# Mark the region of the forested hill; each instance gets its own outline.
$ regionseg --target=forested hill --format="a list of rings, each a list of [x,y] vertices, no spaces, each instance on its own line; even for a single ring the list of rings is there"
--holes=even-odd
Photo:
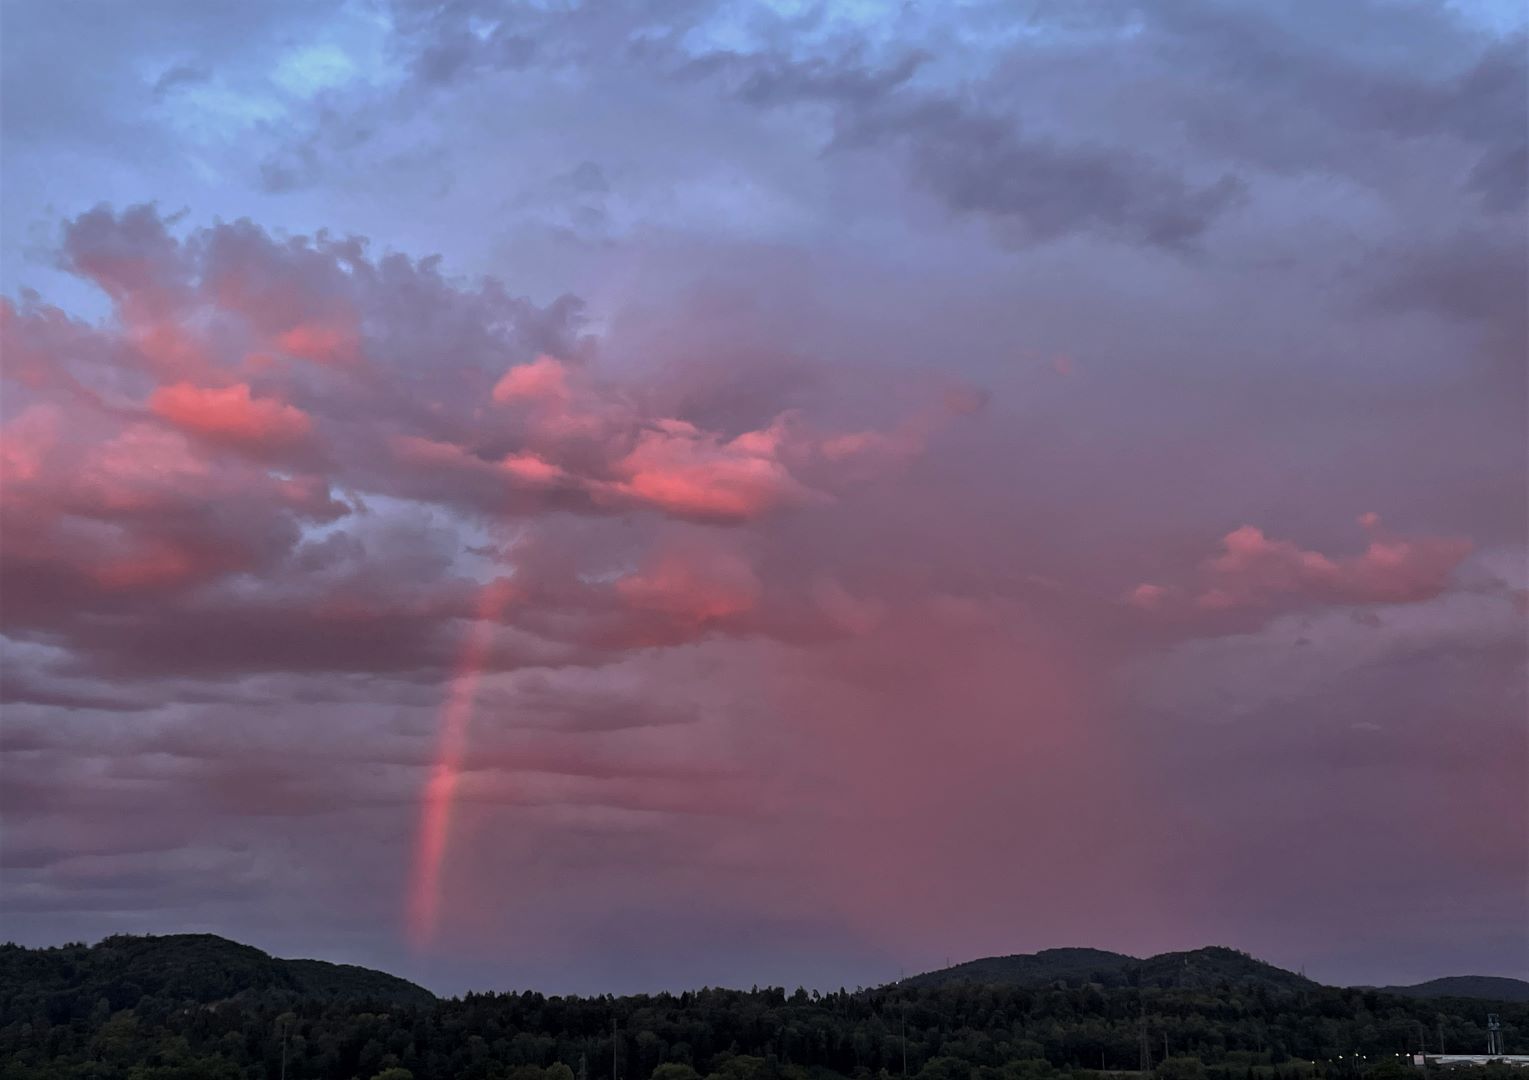
[[[982,958],[902,979],[899,985],[924,988],[964,984],[1041,988],[1060,983],[1074,984],[1124,985],[1126,968],[1140,961],[1127,955],[1087,948],[1055,948],[1036,953]]]
[[[927,988],[960,985],[1002,986],[1035,989],[1057,986],[1146,987],[1208,990],[1223,987],[1289,991],[1317,989],[1320,984],[1230,948],[1208,947],[1190,951],[1167,953],[1141,959],[1122,954],[1086,948],[1057,948],[1029,954],[982,958],[904,979],[900,985]],[[1434,979],[1417,985],[1355,988],[1422,999],[1452,997],[1509,1002],[1529,1002],[1529,982],[1513,978],[1486,976],[1459,976]]]
[[[1507,977],[1485,976],[1456,976],[1440,978],[1414,985],[1379,987],[1381,992],[1419,998],[1454,997],[1498,1001],[1529,1002],[1529,981]]]
[[[1258,981],[1263,966],[1226,949],[1124,961],[1139,984],[1106,986],[1103,979],[1056,979],[1034,988],[969,981],[922,987],[912,983],[825,994],[774,988],[566,998],[530,992],[479,993],[439,1000],[415,985],[368,969],[273,958],[259,950],[206,935],[155,938],[110,937],[97,945],[42,949],[0,946],[0,1080],[411,1080],[573,1080],[614,1075],[619,1080],[1020,1080],[1134,1080],[1146,1052],[1152,1080],[1444,1080],[1444,1074],[1415,1072],[1404,1056],[1422,1045],[1460,1051],[1485,1049],[1487,1012],[1499,1014],[1507,1050],[1529,1049],[1529,1003],[1485,1003],[1457,997],[1423,1000],[1371,990],[1324,987],[1292,975]],[[1081,970],[1088,976],[1119,970],[1109,953],[1059,949],[1023,964],[1029,976]],[[1520,1080],[1515,1071],[1501,1065],[1472,1072],[1472,1080]]]
[[[0,1010],[9,1015],[25,1007],[28,999],[49,1001],[54,1009],[69,999],[86,1003],[86,1011],[102,999],[114,1010],[131,1007],[144,997],[183,1003],[209,1004],[232,999],[273,1001],[336,1000],[404,1005],[430,1005],[436,1000],[431,992],[402,978],[361,967],[314,960],[282,960],[253,947],[208,934],[179,935],[109,937],[92,946],[74,944],[53,948],[31,949],[11,944],[0,945]]]
[[[1094,984],[1105,988],[1138,986],[1164,988],[1209,989],[1226,986],[1280,990],[1313,989],[1319,984],[1229,948],[1210,947],[1184,952],[1167,953],[1143,959],[1106,951],[1080,948],[1051,949],[1037,953],[979,959],[904,979],[902,985],[926,987],[961,984],[1000,985],[1036,989],[1058,984],[1077,985]]]

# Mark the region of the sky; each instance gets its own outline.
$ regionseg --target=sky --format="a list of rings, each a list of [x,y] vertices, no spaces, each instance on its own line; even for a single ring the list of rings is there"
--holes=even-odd
[[[1166,0],[883,2],[272,0],[259,4],[76,1],[0,8],[0,641],[0,915],[14,941],[47,945],[120,933],[216,932],[275,952],[378,966],[444,991],[622,992],[703,985],[858,986],[973,957],[1076,944],[1142,954],[1222,943],[1332,983],[1400,983],[1460,972],[1529,977],[1529,468],[1528,17],[1519,2]]]

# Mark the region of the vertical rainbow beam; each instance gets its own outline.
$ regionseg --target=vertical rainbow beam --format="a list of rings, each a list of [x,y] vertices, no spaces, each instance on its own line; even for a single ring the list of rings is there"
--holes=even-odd
[[[487,584],[480,595],[475,619],[468,632],[440,713],[436,756],[422,795],[417,840],[409,895],[407,924],[410,941],[416,949],[423,949],[433,941],[439,922],[441,876],[446,853],[453,803],[465,753],[471,716],[494,631],[510,596],[506,584],[498,581]]]

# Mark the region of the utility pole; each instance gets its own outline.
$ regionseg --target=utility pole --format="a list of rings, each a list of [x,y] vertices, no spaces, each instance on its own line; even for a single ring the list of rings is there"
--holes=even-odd
[[[289,1023],[285,1017],[283,1017],[282,1024],[282,1046],[281,1069],[280,1074],[281,1080],[286,1080],[286,1073],[288,1049],[288,1035]]]
[[[1140,1070],[1143,1076],[1151,1072],[1152,1067],[1151,1058],[1151,1052],[1148,1038],[1147,1021],[1143,1003],[1139,1019],[1139,1040]]]
[[[1438,1021],[1438,1026],[1439,1054],[1442,1055],[1445,1053],[1444,1035],[1444,1022],[1442,1016]]]
[[[618,1044],[617,1021],[613,1016],[612,1025],[612,1080],[617,1080],[617,1048]]]

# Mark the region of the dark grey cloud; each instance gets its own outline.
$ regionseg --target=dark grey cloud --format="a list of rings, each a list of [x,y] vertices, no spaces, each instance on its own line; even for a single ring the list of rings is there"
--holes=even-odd
[[[702,57],[686,65],[687,72],[703,73],[737,67],[742,80],[733,91],[740,99],[752,105],[766,107],[811,102],[827,102],[854,110],[874,110],[882,106],[888,96],[906,86],[930,57],[923,51],[913,51],[879,69],[866,62],[860,49],[851,49],[842,56],[794,61],[782,56],[748,56],[733,54],[714,54]]]
[[[445,83],[463,75],[475,67],[486,66],[498,69],[525,67],[535,58],[536,41],[528,36],[505,32],[497,27],[482,38],[468,30],[435,34],[433,40],[414,58],[415,70],[426,83]]]
[[[537,33],[563,44],[592,27],[623,42],[615,56],[557,48],[547,63],[558,68],[615,64],[627,77],[721,88],[738,102],[762,110],[814,106],[827,109],[834,134],[823,150],[878,149],[896,156],[914,180],[956,213],[989,219],[1005,244],[1048,241],[1074,232],[1091,232],[1127,242],[1180,250],[1191,246],[1214,221],[1240,203],[1244,184],[1229,174],[1192,182],[1144,153],[1098,141],[1088,143],[1026,133],[1017,115],[984,103],[981,85],[964,94],[915,85],[915,77],[932,57],[917,48],[880,64],[855,45],[833,54],[798,58],[784,47],[751,52],[686,50],[681,42],[708,11],[697,6],[644,5],[604,19],[580,11],[560,20],[537,16]],[[401,21],[403,38],[430,82],[477,67],[491,71],[528,66],[529,55],[507,65],[494,61],[491,42],[512,21],[511,9],[492,4],[409,7]],[[496,28],[485,37],[462,28],[469,18]],[[652,20],[661,18],[664,33],[653,33]],[[442,55],[452,60],[441,70]]]
[[[1220,217],[1244,200],[1246,184],[1231,174],[1198,186],[1138,155],[1106,147],[1066,146],[1050,140],[1024,138],[1014,122],[950,100],[920,103],[901,114],[853,123],[847,135],[850,142],[887,139],[905,142],[915,176],[957,212],[987,216],[1003,239],[1018,242],[1051,240],[1075,231],[1098,232],[1113,238],[1174,250],[1188,249]]]
[[[1019,118],[980,103],[980,92],[965,97],[909,85],[929,56],[915,51],[879,69],[865,63],[856,49],[838,57],[794,61],[782,56],[708,55],[680,67],[685,76],[722,74],[739,100],[762,109],[815,103],[830,109],[834,134],[826,151],[887,148],[900,155],[913,178],[956,213],[985,217],[1003,241],[1020,245],[1051,240],[1075,232],[1093,232],[1124,241],[1183,251],[1194,243],[1215,219],[1242,201],[1245,184],[1229,174],[1197,186],[1138,152],[1102,143],[1086,145],[1026,134]]]
[[[341,0],[281,0],[253,5],[204,4],[193,0],[170,0],[150,5],[9,5],[4,14],[5,33],[1,36],[0,117],[8,140],[31,142],[109,139],[113,153],[128,153],[135,149],[112,129],[120,125],[146,145],[140,149],[164,148],[162,134],[148,120],[155,99],[174,89],[203,82],[233,56],[284,38],[301,37],[335,13]],[[160,73],[145,79],[142,67],[145,61]]]
[[[1469,180],[1469,189],[1480,197],[1484,208],[1498,212],[1509,212],[1522,209],[1529,189],[1529,142],[1521,140],[1516,143],[1509,142],[1495,149],[1486,152],[1472,169]]]
[[[1529,95],[1529,45],[1520,37],[1499,40],[1468,27],[1444,4],[1400,5],[1376,0],[1330,8],[1317,15],[1300,8],[1223,3],[1218,0],[1176,0],[1142,7],[1147,42],[1167,66],[1168,77],[1181,83],[1187,121],[1207,146],[1277,169],[1338,169],[1383,189],[1389,178],[1372,153],[1382,139],[1419,143],[1444,139],[1441,149],[1475,165],[1471,186],[1490,210],[1512,209],[1523,204],[1525,177],[1510,175],[1512,160],[1524,143]]]
[[[153,92],[158,97],[175,90],[176,88],[206,82],[210,77],[210,73],[204,68],[191,64],[178,64],[169,68],[154,81]]]
[[[1529,235],[1524,229],[1495,230],[1483,225],[1436,237],[1417,235],[1393,250],[1378,252],[1364,274],[1370,283],[1367,299],[1384,310],[1411,315],[1423,314],[1451,321],[1470,331],[1473,348],[1461,360],[1468,363],[1475,357],[1484,358],[1490,368],[1509,380],[1508,386],[1522,390],[1529,367],[1525,359],[1529,354]]]
[[[587,71],[598,65],[634,82],[669,79],[720,88],[735,100],[763,110],[819,107],[833,130],[827,150],[872,149],[898,160],[910,178],[956,213],[989,219],[1001,243],[1022,244],[1083,232],[1164,248],[1192,247],[1214,223],[1247,202],[1258,172],[1341,172],[1385,192],[1405,160],[1432,142],[1462,158],[1457,183],[1493,214],[1521,209],[1525,192],[1524,145],[1529,123],[1529,53],[1522,40],[1491,38],[1439,3],[1401,7],[1376,0],[1311,18],[1305,13],[1202,0],[1156,5],[1094,3],[1063,9],[979,10],[968,17],[991,34],[994,45],[955,45],[939,34],[880,57],[859,42],[803,54],[801,38],[825,33],[826,13],[754,18],[762,36],[754,49],[698,49],[690,40],[718,10],[705,4],[652,3],[601,11],[527,12],[487,1],[462,5],[403,5],[398,14],[405,55],[470,54],[479,76],[507,67]],[[1076,125],[1071,79],[1087,69],[1098,93],[1125,97],[1118,126],[1100,129],[1097,113]],[[495,63],[491,42],[512,25],[534,35],[546,47],[540,59]],[[1192,138],[1191,154],[1164,161],[1147,146],[1185,133]],[[969,52],[970,74],[953,79],[948,70]]]

